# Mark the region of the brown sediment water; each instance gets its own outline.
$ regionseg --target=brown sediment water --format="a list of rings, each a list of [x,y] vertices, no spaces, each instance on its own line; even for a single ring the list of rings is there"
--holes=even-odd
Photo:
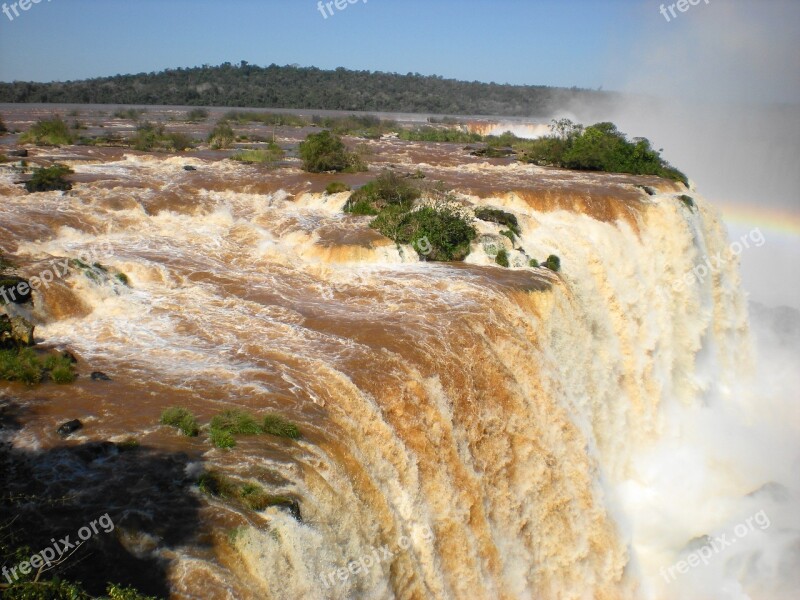
[[[699,199],[700,214],[689,214],[676,198],[682,188],[655,178],[570,172],[473,157],[459,145],[413,143],[386,139],[368,142],[370,173],[340,176],[307,174],[293,158],[279,168],[238,164],[224,150],[151,155],[118,148],[30,148],[31,164],[66,163],[75,170],[73,191],[27,195],[9,166],[0,171],[0,249],[14,258],[21,274],[31,278],[62,257],[95,261],[128,277],[131,285],[93,280],[76,268],[35,294],[34,318],[42,345],[74,352],[81,377],[71,386],[2,384],[6,401],[19,409],[21,428],[9,442],[44,473],[51,473],[60,449],[135,438],[139,454],[99,448],[74,481],[97,493],[85,506],[117,517],[118,552],[155,561],[173,598],[585,598],[637,598],[641,583],[609,498],[609,482],[626,477],[634,448],[645,447],[659,427],[659,409],[667,396],[691,398],[694,354],[705,335],[734,339],[746,335],[746,317],[731,265],[705,288],[672,289],[681,257],[692,257],[698,235],[709,248],[722,248],[725,237],[714,211]],[[423,263],[410,248],[398,247],[369,228],[369,219],[342,214],[347,194],[327,195],[322,190],[334,179],[360,186],[388,166],[443,182],[467,206],[495,206],[516,214],[522,228],[509,270],[496,265],[479,241],[465,264]],[[270,436],[241,437],[230,452],[211,448],[206,433],[188,439],[157,423],[168,406],[186,406],[204,424],[225,408],[280,414],[298,424],[303,436],[298,442]],[[302,520],[276,506],[254,513],[202,495],[193,485],[200,470],[213,468],[298,502]],[[717,348],[721,378],[746,360],[735,344]],[[393,556],[342,578],[336,572],[386,546]],[[3,114],[8,125],[18,128],[43,114],[21,106]],[[527,257],[561,256],[562,273],[527,266]],[[66,442],[54,433],[58,424],[77,417],[85,426]],[[697,294],[706,294],[712,310],[704,315],[686,315]],[[83,118],[111,129],[129,127],[86,109]],[[300,142],[299,130],[276,128],[282,143]],[[495,224],[476,222],[482,236],[498,238]],[[98,482],[99,463],[120,469]],[[148,575],[132,568],[123,574],[140,584]],[[113,381],[91,381],[92,371],[105,371]],[[166,532],[158,520],[167,518],[180,532]],[[647,196],[637,185],[657,188],[657,196]],[[189,131],[203,136],[203,126],[185,126]]]

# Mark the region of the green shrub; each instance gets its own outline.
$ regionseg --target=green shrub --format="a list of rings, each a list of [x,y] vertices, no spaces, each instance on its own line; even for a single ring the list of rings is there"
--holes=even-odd
[[[131,142],[134,149],[141,151],[175,151],[179,152],[191,147],[194,141],[185,134],[178,132],[166,132],[163,124],[155,124],[148,122],[138,124],[136,133]]]
[[[689,196],[684,194],[684,195],[679,196],[679,200],[690,210],[694,210],[696,207],[696,205],[693,198]]]
[[[505,226],[515,235],[520,236],[521,232],[517,217],[510,213],[497,209],[486,207],[475,208],[475,217],[480,220],[487,222],[496,223]]]
[[[177,152],[180,152],[193,147],[194,142],[192,138],[186,134],[180,132],[166,133],[166,140],[171,149]]]
[[[507,250],[503,248],[499,250],[495,258],[495,263],[501,266],[508,268],[510,265],[509,260],[509,256]]]
[[[352,194],[345,205],[343,210],[347,213],[359,215],[377,215],[380,211],[388,206],[401,206],[408,210],[416,199],[420,198],[421,191],[407,180],[399,176],[394,171],[388,171],[383,173],[376,179],[368,183]]]
[[[40,120],[29,129],[20,139],[20,143],[32,143],[37,145],[54,146],[59,146],[72,144],[74,138],[67,123],[62,120],[58,115],[50,119]]]
[[[278,415],[272,414],[265,416],[263,423],[263,431],[268,434],[293,439],[299,439],[301,436],[299,429],[296,425],[283,418]]]
[[[308,135],[305,141],[300,144],[299,149],[300,157],[303,161],[303,167],[307,172],[317,173],[333,171],[338,172],[348,172],[367,171],[366,166],[357,154],[348,152],[344,143],[339,136],[327,130],[317,133]]]
[[[194,108],[187,113],[185,117],[186,121],[195,123],[205,121],[209,116],[209,111],[203,108]]]
[[[555,255],[550,255],[546,261],[542,266],[543,266],[555,272],[559,272],[561,268],[560,258]]]
[[[121,283],[126,286],[130,285],[129,277],[124,273],[117,273],[115,276],[117,280]]]
[[[35,169],[31,179],[25,183],[25,189],[30,193],[61,190],[59,191],[66,191],[72,189],[72,184],[64,178],[67,175],[75,173],[69,167],[62,165],[55,165],[50,167]]]
[[[529,263],[529,267],[536,268],[537,268],[540,266],[538,260],[534,259],[530,259],[528,265]]]
[[[351,190],[350,186],[344,183],[340,182],[333,182],[327,185],[326,190],[325,189],[326,194],[331,195],[349,191]]]
[[[515,237],[514,233],[508,230],[502,230],[498,233],[511,241],[512,245],[515,243]]]
[[[250,164],[270,164],[277,163],[285,157],[285,153],[279,145],[271,141],[265,149],[251,149],[241,150],[230,159]]]
[[[370,225],[400,244],[411,244],[422,258],[434,261],[461,261],[469,254],[471,242],[477,237],[477,232],[463,213],[449,205],[443,203],[437,206],[427,206],[407,212],[403,212],[403,206],[399,205],[385,209],[394,219],[382,218],[384,213]]]
[[[169,426],[179,429],[185,436],[194,437],[199,434],[199,428],[196,419],[192,413],[185,408],[177,407],[171,407],[164,410],[160,418],[160,423]]]
[[[624,173],[658,176],[688,184],[686,176],[672,166],[661,157],[660,152],[653,149],[646,138],[635,138],[628,140],[625,134],[618,131],[614,123],[602,122],[585,128],[566,119],[553,122],[555,135],[518,143],[514,146],[521,154],[521,160],[545,166],[556,166],[570,169]]]
[[[223,120],[223,121],[218,122],[208,137],[208,142],[212,149],[225,149],[230,147],[235,142],[235,134],[229,123]]]

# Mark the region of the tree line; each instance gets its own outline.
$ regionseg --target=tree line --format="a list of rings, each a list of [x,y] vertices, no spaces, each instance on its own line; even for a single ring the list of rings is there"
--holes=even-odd
[[[114,76],[77,81],[43,83],[19,81],[0,83],[0,102],[214,106],[392,112],[539,117],[545,118],[575,102],[597,105],[611,104],[617,96],[613,93],[575,88],[512,85],[461,81],[434,76],[350,70],[345,69],[323,70],[314,67],[278,66],[259,67],[243,61],[236,66],[228,62],[218,66],[173,69],[156,72]]]

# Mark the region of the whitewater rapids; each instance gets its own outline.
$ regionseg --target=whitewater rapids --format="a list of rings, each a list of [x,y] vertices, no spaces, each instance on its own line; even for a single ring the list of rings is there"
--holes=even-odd
[[[628,176],[578,175],[529,166],[401,159],[448,181],[465,204],[498,207],[517,215],[522,231],[510,270],[496,266],[479,241],[465,265],[427,263],[369,230],[367,220],[341,214],[347,194],[325,195],[295,168],[289,184],[227,160],[123,154],[77,157],[66,153],[55,157],[73,166],[80,181],[72,192],[25,195],[6,171],[0,177],[3,249],[23,259],[23,274],[31,277],[57,257],[90,257],[129,276],[131,288],[101,284],[74,273],[36,296],[37,336],[115,374],[120,391],[111,395],[79,382],[80,401],[62,389],[48,392],[49,407],[35,409],[30,434],[14,442],[38,449],[58,443],[49,432],[68,404],[92,414],[84,439],[111,439],[135,431],[142,443],[174,449],[203,448],[203,461],[301,500],[303,522],[272,508],[252,520],[215,505],[206,517],[215,528],[212,557],[191,548],[151,548],[169,559],[174,598],[467,599],[790,598],[798,577],[788,569],[798,558],[796,519],[789,510],[796,493],[796,464],[766,466],[748,453],[758,435],[771,431],[774,445],[789,449],[800,424],[797,414],[774,404],[771,417],[759,416],[747,309],[734,256],[718,213],[694,191],[642,178],[659,189],[650,197]],[[224,408],[280,412],[299,424],[305,438],[293,444],[243,439],[234,451],[211,450],[199,440],[178,439],[157,426],[160,411],[179,403],[206,420]],[[697,546],[697,540],[731,528],[761,509],[771,518],[769,528],[757,527],[712,562],[668,581],[662,573]],[[561,257],[562,273],[524,266],[525,255],[543,260],[551,253]],[[725,259],[703,279],[690,274],[709,256]],[[693,195],[695,209],[678,200],[681,192]],[[484,237],[500,228],[479,222]]]

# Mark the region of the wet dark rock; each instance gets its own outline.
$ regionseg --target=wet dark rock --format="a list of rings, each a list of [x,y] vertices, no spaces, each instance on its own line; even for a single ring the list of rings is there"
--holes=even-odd
[[[189,165],[187,165],[182,168],[186,171],[195,171],[197,170],[196,167]]]
[[[75,419],[62,424],[57,430],[57,433],[62,437],[66,437],[83,427],[82,421]]]
[[[28,150],[24,149],[20,149],[18,150],[10,150],[6,152],[5,151],[6,156],[11,157],[19,157],[24,158],[28,157]]]
[[[32,301],[32,295],[29,282],[23,278],[17,276],[5,274],[0,274],[0,305],[4,305],[9,303],[20,304],[28,303]]]
[[[303,522],[299,502],[296,500],[292,500],[290,501],[284,502],[274,505],[278,508],[288,513],[297,521],[301,523]]]
[[[110,381],[112,380],[109,376],[104,373],[99,371],[96,371],[91,373],[91,379],[94,381]]]

